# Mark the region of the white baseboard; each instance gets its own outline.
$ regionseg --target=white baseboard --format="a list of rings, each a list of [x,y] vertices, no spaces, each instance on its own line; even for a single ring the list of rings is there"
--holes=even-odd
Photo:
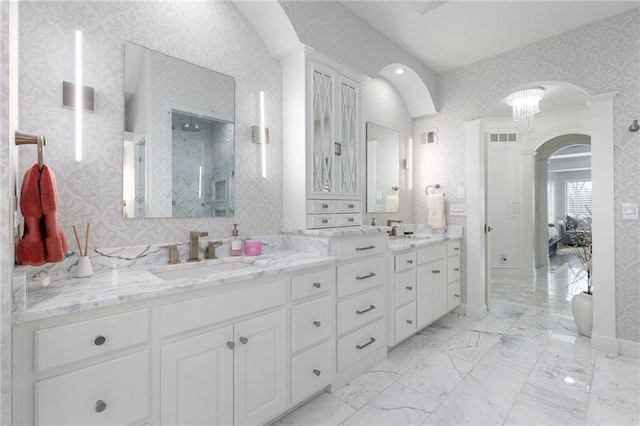
[[[622,355],[628,356],[636,358],[640,358],[640,342],[635,342],[623,339],[618,339],[619,353]]]
[[[593,349],[603,351],[608,353],[617,354],[619,353],[619,344],[618,339],[607,336],[595,334],[592,333],[591,338],[591,346]]]
[[[470,318],[475,319],[483,319],[487,314],[487,307],[486,305],[478,306],[474,306],[466,304],[464,306],[464,315]]]

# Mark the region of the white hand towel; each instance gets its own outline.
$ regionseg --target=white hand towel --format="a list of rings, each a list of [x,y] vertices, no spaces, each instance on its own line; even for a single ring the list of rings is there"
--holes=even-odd
[[[427,224],[429,228],[436,229],[440,229],[444,228],[446,224],[445,217],[445,203],[444,198],[445,194],[428,194],[428,213]]]

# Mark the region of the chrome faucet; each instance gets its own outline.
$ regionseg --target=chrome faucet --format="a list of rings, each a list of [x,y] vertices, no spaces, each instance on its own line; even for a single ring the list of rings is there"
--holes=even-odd
[[[398,226],[393,225],[394,223],[398,224],[402,223],[402,220],[396,220],[388,219],[387,222],[387,226],[391,226],[393,228],[389,231],[389,236],[396,236],[398,235],[397,230],[398,232]]]
[[[190,256],[188,260],[189,262],[200,261],[199,254],[199,237],[203,237],[208,236],[208,232],[190,231]]]

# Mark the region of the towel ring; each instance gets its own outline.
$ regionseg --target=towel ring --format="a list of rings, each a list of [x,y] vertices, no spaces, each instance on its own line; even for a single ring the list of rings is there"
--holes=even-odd
[[[425,189],[425,193],[428,195],[430,195],[429,189],[432,188],[439,189],[441,187],[440,184],[435,184],[433,185],[428,185]]]
[[[44,164],[43,155],[43,148],[46,144],[46,140],[45,136],[41,135],[34,135],[18,131],[15,131],[15,145],[36,144],[37,146],[37,163],[40,170],[42,170]]]

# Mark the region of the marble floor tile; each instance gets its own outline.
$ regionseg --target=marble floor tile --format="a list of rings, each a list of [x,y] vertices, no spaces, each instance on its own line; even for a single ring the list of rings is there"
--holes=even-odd
[[[359,409],[384,390],[403,376],[409,369],[391,360],[387,359],[380,363],[365,372],[349,383],[335,390],[332,390],[331,393],[354,409]]]
[[[465,330],[459,333],[438,349],[442,353],[467,361],[473,364],[477,363],[494,344],[501,338],[500,334],[495,333],[471,330]]]
[[[507,411],[511,408],[529,375],[530,370],[513,364],[509,364],[493,358],[489,358],[485,357],[467,374],[461,383],[457,386],[456,390],[462,390],[489,403],[497,405]]]
[[[355,410],[339,399],[326,391],[321,394],[272,424],[272,426],[285,426],[289,425],[296,426],[328,426],[339,425],[346,419],[353,414]]]
[[[623,356],[614,356],[598,353],[596,358],[593,376],[592,393],[603,395],[615,400],[620,404],[627,402],[640,404],[640,359]]]
[[[542,389],[551,389],[556,393],[580,402],[586,404],[588,400],[593,367],[593,363],[580,363],[575,360],[569,359],[564,359],[556,355],[552,355],[543,353],[533,369],[526,383]]]
[[[562,316],[561,314],[549,311],[545,309],[534,307],[532,307],[525,311],[518,321],[518,323],[527,325],[534,328],[553,330],[556,326]]]
[[[498,341],[486,354],[485,358],[493,359],[528,369],[532,369],[543,351],[545,344],[538,341],[529,339],[528,337],[504,334]]]
[[[556,393],[550,389],[527,384],[524,387],[513,406],[503,424],[506,425],[576,425],[584,423],[586,414],[586,402],[579,402],[575,400]]]
[[[590,425],[631,425],[636,426],[640,424],[640,403],[631,401],[621,400],[606,393],[592,391],[590,395],[586,415],[585,424]]]
[[[433,343],[437,343],[441,340],[436,338],[432,335],[421,334],[419,333],[392,349],[388,354],[389,359],[408,368],[413,368],[430,355],[437,350],[437,346]]]
[[[437,407],[434,413],[429,416],[423,424],[468,425],[501,425],[507,415],[508,411],[500,406],[486,401],[457,388]]]
[[[476,320],[454,313],[449,313],[418,333],[422,335],[430,337],[433,346],[438,347],[445,343],[450,339],[476,321]]]
[[[422,424],[438,405],[438,402],[434,401],[422,394],[399,383],[395,383],[388,388],[349,418],[342,424],[346,425],[418,425]]]
[[[437,401],[442,401],[462,380],[471,369],[473,364],[458,358],[439,352],[435,352],[427,358],[416,367],[405,374],[398,382],[403,384]]]
[[[483,319],[475,322],[468,326],[468,330],[501,334],[503,334],[509,330],[517,320],[517,318],[511,318],[497,317],[492,315],[488,315]]]

